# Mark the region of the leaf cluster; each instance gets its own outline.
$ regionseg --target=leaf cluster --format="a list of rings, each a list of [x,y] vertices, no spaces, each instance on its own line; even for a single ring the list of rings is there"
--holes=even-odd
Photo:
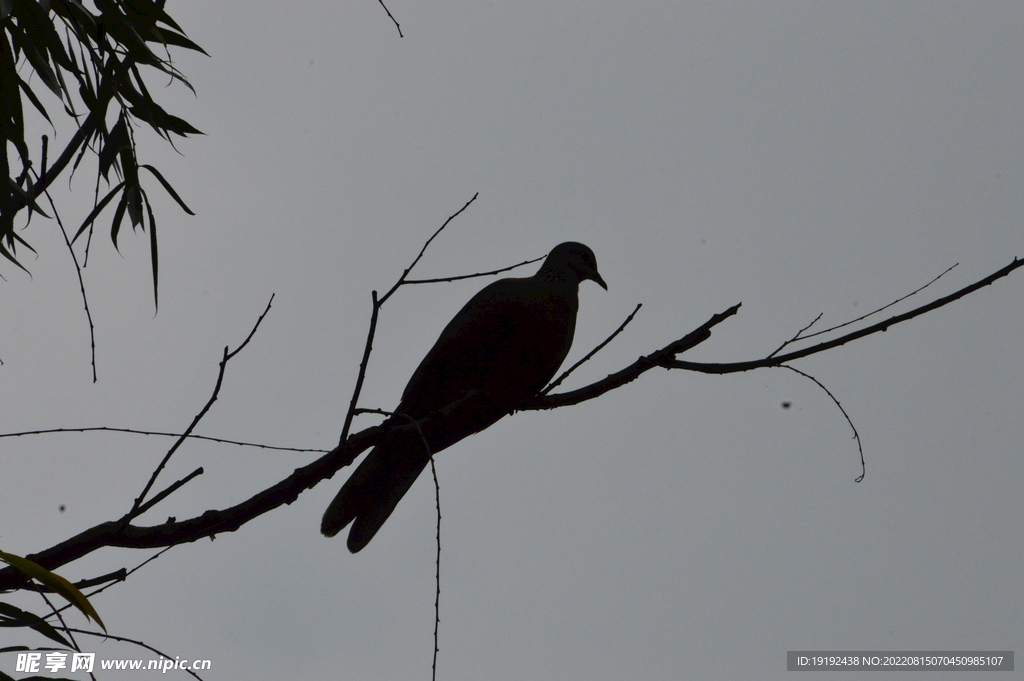
[[[173,64],[168,50],[172,46],[205,53],[163,9],[163,2],[151,0],[96,0],[92,11],[80,0],[0,0],[0,136],[4,144],[0,159],[0,177],[6,178],[0,186],[0,255],[24,270],[16,257],[17,246],[35,250],[15,229],[15,216],[25,208],[28,212],[27,225],[34,213],[50,217],[37,203],[52,182],[70,165],[73,174],[88,151],[97,159],[96,189],[93,208],[71,238],[72,243],[90,231],[102,211],[111,203],[115,206],[109,232],[116,249],[121,225],[126,214],[133,228],[149,229],[151,261],[156,300],[158,264],[155,215],[139,176],[141,168],[149,172],[187,213],[193,213],[154,166],[138,162],[134,131],[143,122],[171,144],[171,134],[183,137],[202,133],[184,120],[169,113],[154,100],[142,76],[144,66],[195,91]],[[42,136],[39,155],[33,160],[25,134],[25,101],[57,130],[39,93],[37,81],[43,83],[61,103],[64,114],[75,123],[76,131],[53,163],[48,165],[48,137]],[[100,197],[100,179],[109,189]]]

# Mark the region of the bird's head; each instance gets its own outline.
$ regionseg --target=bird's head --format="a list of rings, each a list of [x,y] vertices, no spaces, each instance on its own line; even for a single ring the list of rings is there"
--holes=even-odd
[[[584,244],[576,242],[565,242],[558,245],[551,250],[544,262],[538,274],[562,281],[569,281],[576,284],[588,279],[594,281],[607,290],[607,285],[599,273],[596,264],[596,258],[592,250]]]

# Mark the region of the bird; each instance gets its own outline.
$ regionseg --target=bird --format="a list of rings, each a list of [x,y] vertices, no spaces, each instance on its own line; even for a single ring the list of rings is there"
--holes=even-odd
[[[322,516],[321,534],[332,538],[352,523],[346,546],[355,554],[370,542],[434,455],[470,435],[484,430],[537,395],[557,372],[572,345],[578,308],[578,287],[586,279],[608,289],[597,268],[594,252],[582,243],[566,242],[554,247],[533,277],[499,279],[481,290],[451,319],[410,378],[400,402],[384,424],[402,425],[430,416],[420,428],[389,432],[349,477]]]

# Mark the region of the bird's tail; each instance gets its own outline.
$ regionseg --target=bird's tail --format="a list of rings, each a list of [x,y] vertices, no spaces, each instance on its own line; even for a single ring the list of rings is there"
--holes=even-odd
[[[321,533],[332,538],[349,524],[353,523],[346,543],[350,551],[355,554],[367,545],[387,519],[429,461],[420,447],[391,447],[375,447],[352,474],[326,510],[321,523]]]

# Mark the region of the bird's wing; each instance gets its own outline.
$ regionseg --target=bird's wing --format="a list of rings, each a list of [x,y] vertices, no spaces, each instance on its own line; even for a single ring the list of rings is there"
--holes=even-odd
[[[362,549],[372,539],[421,472],[432,455],[489,426],[537,393],[553,376],[571,348],[578,305],[577,280],[551,281],[536,277],[498,280],[481,290],[451,320],[411,377],[396,412],[398,419],[418,419],[435,414],[418,432],[395,432],[373,450],[350,477],[325,512],[320,530],[331,537],[352,522],[347,546],[354,553]]]
[[[556,290],[532,278],[505,279],[490,284],[473,297],[447,325],[415,371],[406,387],[398,410],[418,418],[463,398],[472,390],[487,394],[495,403],[508,404],[510,409],[537,392],[550,380],[568,353],[573,338],[578,300],[575,286]]]

